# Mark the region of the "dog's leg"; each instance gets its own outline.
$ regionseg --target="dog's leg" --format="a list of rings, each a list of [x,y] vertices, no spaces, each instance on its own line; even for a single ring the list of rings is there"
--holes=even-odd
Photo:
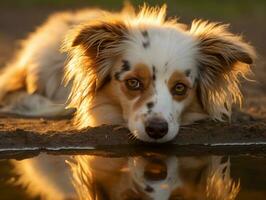
[[[26,68],[25,67],[21,67],[14,65],[8,65],[8,66],[1,70],[0,79],[0,101],[4,98],[7,93],[21,89],[25,87],[26,72]]]
[[[6,95],[3,99],[0,105],[0,114],[5,115],[16,115],[28,117],[35,117],[56,118],[67,117],[72,115],[75,111],[75,109],[66,109],[64,104],[57,104],[53,102],[47,98],[42,96],[38,94],[28,94],[27,92],[23,91],[17,91]]]

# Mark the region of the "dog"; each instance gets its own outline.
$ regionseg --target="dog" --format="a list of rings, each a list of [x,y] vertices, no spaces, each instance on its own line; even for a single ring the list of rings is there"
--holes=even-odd
[[[20,115],[30,117],[65,117],[74,114],[74,124],[77,129],[99,126],[103,124],[119,125],[126,126],[135,138],[147,142],[160,143],[170,141],[176,136],[181,125],[187,124],[208,117],[215,120],[224,120],[230,118],[232,105],[241,101],[242,95],[239,88],[239,80],[250,72],[250,67],[254,62],[256,54],[252,46],[245,42],[242,38],[228,31],[228,25],[199,20],[194,20],[189,28],[175,19],[166,19],[166,5],[159,8],[145,6],[136,13],[132,7],[128,6],[123,10],[117,13],[109,12],[98,9],[73,12],[64,12],[52,15],[45,24],[41,26],[25,40],[15,59],[4,68],[0,76],[0,87],[1,113]]]
[[[115,13],[98,9],[80,10],[76,12],[62,12],[53,15],[23,42],[22,47],[13,61],[9,63],[2,71],[0,77],[0,91],[1,113],[20,115],[26,117],[44,117],[51,118],[74,116],[73,123],[77,129],[99,126],[105,124],[126,126],[135,138],[146,142],[163,143],[171,140],[176,136],[181,125],[188,124],[208,117],[215,120],[221,120],[230,119],[232,105],[241,101],[242,95],[239,88],[240,77],[246,77],[251,71],[250,67],[254,62],[256,55],[255,50],[239,36],[229,32],[227,25],[200,20],[196,20],[189,26],[180,23],[175,19],[166,19],[166,5],[159,8],[144,6],[137,13],[132,7],[128,6],[120,12]],[[70,164],[72,172],[64,163],[70,157],[54,158],[45,155],[36,158],[15,162],[15,173],[21,176],[18,183],[28,187],[31,195],[40,195],[46,199],[67,199],[76,198],[73,186],[68,183],[66,177],[73,175],[75,187],[79,196],[84,192],[91,194],[90,189],[77,190],[86,186],[86,176],[90,177],[92,166],[96,163],[101,163],[109,169],[112,163],[107,165],[96,157],[75,158],[75,164]],[[141,159],[137,159],[129,165],[137,172],[132,176],[139,185],[143,176],[141,167],[134,168],[132,163],[144,163]],[[148,196],[158,197],[160,188],[154,185],[156,192],[152,194],[145,193],[141,187],[136,187]],[[165,196],[180,195],[173,187]],[[96,181],[104,183],[109,179],[113,181],[112,176]],[[57,165],[56,172],[52,171]],[[188,184],[185,188],[191,188]],[[177,182],[181,183],[178,177]]]

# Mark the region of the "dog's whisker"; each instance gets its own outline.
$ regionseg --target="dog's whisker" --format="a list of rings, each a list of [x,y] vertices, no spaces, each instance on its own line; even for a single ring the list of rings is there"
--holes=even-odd
[[[129,140],[132,141],[136,141],[137,139],[137,137],[132,133],[128,133]]]
[[[114,126],[113,130],[116,131],[126,128],[125,127],[124,125],[120,125],[115,127]]]

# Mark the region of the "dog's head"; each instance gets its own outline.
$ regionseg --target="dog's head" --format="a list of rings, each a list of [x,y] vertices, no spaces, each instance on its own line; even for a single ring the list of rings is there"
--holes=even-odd
[[[106,87],[111,93],[110,104],[119,105],[124,120],[134,136],[144,141],[155,142],[165,142],[174,138],[178,132],[181,123],[191,122],[207,115],[214,119],[222,120],[224,116],[230,117],[232,104],[242,98],[238,87],[239,75],[244,77],[249,70],[249,65],[253,63],[255,53],[252,47],[243,41],[241,37],[234,35],[227,30],[227,26],[203,21],[194,21],[189,29],[172,20],[165,20],[165,7],[158,9],[144,7],[138,14],[111,14],[73,29],[67,38],[63,49],[71,56],[66,70],[68,80],[74,81],[70,98],[70,105],[77,108],[76,122],[82,127],[88,126],[88,114],[91,100]]]

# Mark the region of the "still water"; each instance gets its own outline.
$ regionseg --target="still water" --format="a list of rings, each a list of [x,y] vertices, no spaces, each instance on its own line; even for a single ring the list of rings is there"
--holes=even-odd
[[[35,158],[20,160],[4,160],[0,161],[0,200],[6,200],[44,199],[59,200],[81,199],[88,200],[180,200],[266,200],[266,155],[215,156],[217,155],[181,157],[149,153],[141,156],[117,157],[108,157],[88,155],[63,156],[42,154]]]

